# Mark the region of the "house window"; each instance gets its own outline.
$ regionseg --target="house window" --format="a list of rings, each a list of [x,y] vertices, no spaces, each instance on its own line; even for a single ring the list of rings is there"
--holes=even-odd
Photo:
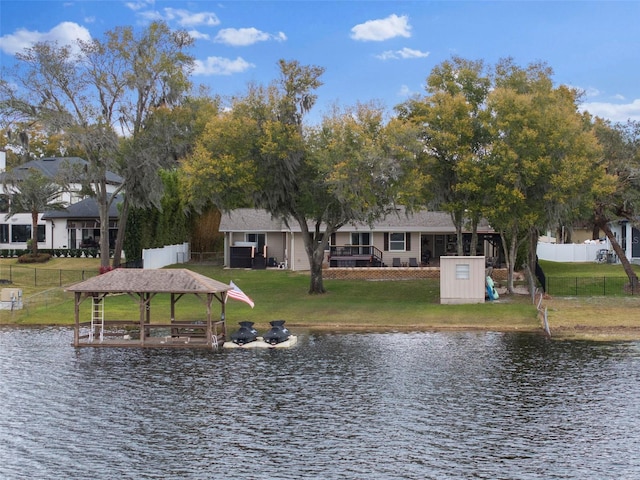
[[[393,232],[395,233],[390,233],[389,238],[389,251],[406,251],[406,238],[404,232]]]
[[[11,225],[11,242],[16,243],[23,243],[28,241],[32,237],[31,232],[31,225]],[[44,242],[46,238],[45,233],[45,225],[37,225],[37,242]]]
[[[12,225],[11,230],[11,242],[18,243],[22,243],[26,241],[31,238],[31,225]]]
[[[9,243],[9,225],[7,224],[0,224],[0,243]]]
[[[468,280],[470,277],[470,265],[468,264],[456,264],[455,272],[455,276],[456,280]]]

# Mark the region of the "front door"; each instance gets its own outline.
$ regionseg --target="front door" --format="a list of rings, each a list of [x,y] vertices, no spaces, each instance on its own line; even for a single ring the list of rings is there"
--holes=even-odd
[[[370,232],[353,232],[351,235],[351,244],[354,246],[359,246],[357,254],[360,255],[371,255],[370,240]]]

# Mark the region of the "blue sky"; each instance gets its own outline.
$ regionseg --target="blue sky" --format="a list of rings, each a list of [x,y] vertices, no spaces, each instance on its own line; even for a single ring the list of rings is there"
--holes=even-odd
[[[193,83],[209,85],[212,92],[225,96],[244,92],[249,82],[268,83],[278,76],[277,61],[282,58],[326,67],[314,115],[323,114],[333,103],[344,107],[372,100],[382,102],[389,110],[412,94],[423,93],[425,80],[434,66],[455,55],[492,64],[505,57],[512,57],[521,66],[542,60],[554,69],[554,82],[580,88],[586,93],[582,107],[592,113],[615,121],[640,120],[640,1],[268,1],[226,1],[118,0],[68,1],[0,0],[0,60],[3,66],[13,65],[15,52],[37,41],[54,40],[63,43],[73,38],[101,37],[106,30],[125,25],[140,27],[155,19],[165,20],[171,27],[186,29],[197,39],[192,52],[198,61]]]

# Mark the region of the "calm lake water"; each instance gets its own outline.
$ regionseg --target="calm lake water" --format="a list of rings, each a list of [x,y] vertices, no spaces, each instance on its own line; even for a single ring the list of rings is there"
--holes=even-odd
[[[0,328],[0,479],[466,479],[640,479],[640,343],[555,342],[536,335],[489,333],[305,333],[293,349],[211,351],[72,348],[72,330],[64,328],[31,329]]]

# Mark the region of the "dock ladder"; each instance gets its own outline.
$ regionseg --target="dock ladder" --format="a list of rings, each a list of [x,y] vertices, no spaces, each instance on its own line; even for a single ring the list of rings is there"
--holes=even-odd
[[[89,334],[89,341],[92,342],[94,341],[94,333],[98,327],[100,328],[99,339],[101,343],[104,339],[104,305],[103,298],[93,297],[92,300],[92,307],[91,326]]]

